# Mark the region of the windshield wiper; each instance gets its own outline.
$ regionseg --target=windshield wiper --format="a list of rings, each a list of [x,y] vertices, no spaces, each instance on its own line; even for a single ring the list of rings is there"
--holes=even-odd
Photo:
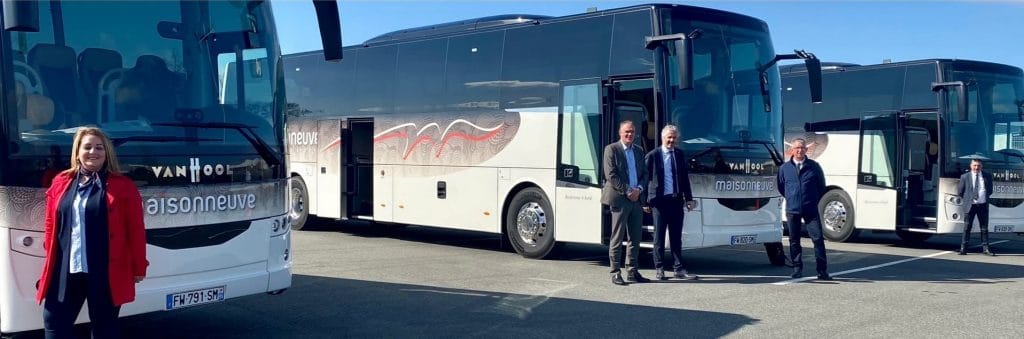
[[[111,139],[114,146],[120,146],[129,142],[167,142],[190,141],[223,141],[223,139],[205,138],[184,137],[176,136],[130,136],[128,137],[116,137]]]
[[[764,145],[769,152],[774,163],[777,166],[781,165],[784,161],[783,157],[779,154],[773,142],[765,140],[737,140],[735,141],[731,141],[729,142],[748,144],[760,144]]]
[[[747,149],[747,147],[735,146],[712,146],[700,151],[689,157],[691,161],[711,152],[720,150],[725,149]]]
[[[161,122],[157,123],[151,123],[152,126],[163,126],[189,128],[214,129],[230,129],[238,131],[253,147],[268,164],[272,166],[277,165],[283,165],[283,157],[272,149],[254,130],[256,126],[247,125],[238,123],[200,122]]]

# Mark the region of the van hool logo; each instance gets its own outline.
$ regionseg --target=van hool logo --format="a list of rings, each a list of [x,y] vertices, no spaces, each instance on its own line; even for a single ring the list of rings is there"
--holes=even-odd
[[[223,164],[213,164],[211,163],[203,164],[198,157],[189,158],[189,166],[150,166],[154,174],[157,178],[166,178],[189,177],[192,183],[199,183],[202,177],[210,177],[226,175],[232,175],[233,171],[229,165]]]
[[[993,173],[994,180],[1009,181],[1016,181],[1022,178],[1022,173],[1011,172],[1010,170],[1005,170],[1002,172],[997,172]]]

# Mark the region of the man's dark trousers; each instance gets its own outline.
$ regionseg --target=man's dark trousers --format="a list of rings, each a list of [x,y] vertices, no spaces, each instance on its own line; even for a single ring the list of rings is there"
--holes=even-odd
[[[656,269],[664,269],[663,260],[665,242],[665,234],[667,229],[670,247],[670,251],[673,257],[674,261],[673,271],[678,272],[683,270],[681,251],[681,238],[683,225],[685,204],[682,198],[675,195],[670,196],[662,196],[651,200],[653,220],[655,226],[653,250],[653,256],[654,264]]]
[[[806,228],[809,237],[814,245],[816,264],[816,270],[819,275],[827,273],[827,265],[826,252],[819,215],[816,212],[812,214],[808,213],[800,214],[787,214],[787,224],[790,242],[790,255],[794,271],[802,271],[803,267],[802,254],[802,248],[800,240],[804,224],[806,224]]]

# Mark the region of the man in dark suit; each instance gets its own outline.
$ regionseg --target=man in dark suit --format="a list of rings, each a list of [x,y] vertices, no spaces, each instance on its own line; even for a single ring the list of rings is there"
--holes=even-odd
[[[690,274],[683,268],[681,255],[684,214],[683,207],[692,212],[695,205],[693,198],[685,160],[682,151],[674,147],[679,134],[677,126],[667,124],[661,131],[662,146],[650,151],[644,159],[650,179],[647,188],[647,201],[643,208],[646,213],[653,213],[654,229],[653,257],[657,279],[666,281],[663,262],[666,229],[671,251],[674,261],[674,277],[693,281],[699,277]]]
[[[988,234],[989,205],[988,200],[993,192],[993,178],[991,173],[982,171],[982,160],[978,158],[973,158],[970,165],[971,171],[963,174],[960,178],[958,185],[958,195],[963,203],[970,203],[969,209],[966,215],[965,223],[959,255],[965,255],[975,217],[978,219],[983,247],[983,254],[991,256],[996,256],[989,247]]]
[[[625,285],[620,272],[620,251],[624,238],[628,238],[627,254],[625,262],[627,269],[627,282],[648,282],[649,280],[641,276],[637,270],[642,220],[641,193],[647,181],[647,171],[642,157],[644,152],[641,147],[633,143],[635,136],[635,127],[633,122],[627,120],[620,123],[619,128],[620,140],[605,147],[603,155],[603,171],[605,182],[602,191],[602,203],[609,206],[612,214],[611,235],[609,242],[609,251],[612,281],[615,285]]]
[[[806,157],[807,148],[805,139],[797,138],[792,143],[793,156],[780,167],[777,179],[777,188],[779,192],[785,199],[790,248],[790,255],[794,270],[791,277],[800,279],[803,275],[802,248],[800,240],[804,224],[814,246],[817,275],[818,280],[833,280],[827,271],[827,263],[826,252],[818,208],[819,201],[825,192],[826,184],[823,170],[817,162]]]

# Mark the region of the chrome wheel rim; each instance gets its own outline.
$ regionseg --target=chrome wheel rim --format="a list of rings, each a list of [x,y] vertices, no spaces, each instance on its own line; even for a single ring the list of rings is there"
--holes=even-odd
[[[304,214],[305,210],[305,203],[303,199],[303,192],[301,188],[293,187],[291,191],[292,204],[290,214],[289,214],[292,220],[297,220]]]
[[[839,201],[831,201],[826,204],[822,218],[824,226],[828,229],[835,232],[839,232],[844,228],[847,221],[847,210],[844,204]]]
[[[543,238],[547,235],[547,229],[546,214],[543,208],[537,202],[531,202],[522,206],[518,212],[516,222],[518,235],[520,239],[524,244],[535,245]]]

